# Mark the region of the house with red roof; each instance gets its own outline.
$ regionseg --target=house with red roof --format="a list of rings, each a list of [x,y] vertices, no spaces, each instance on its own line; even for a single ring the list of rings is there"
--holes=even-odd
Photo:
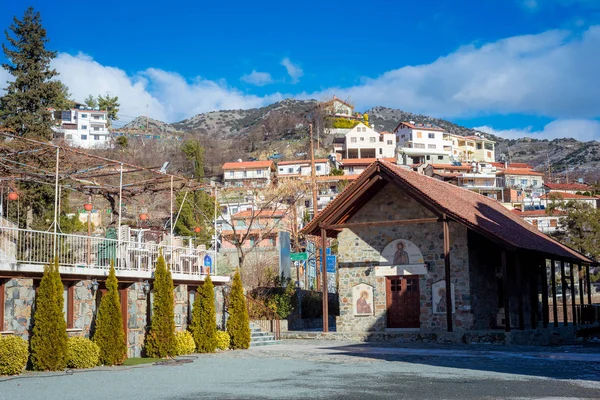
[[[228,162],[223,165],[223,173],[224,185],[227,187],[266,187],[271,183],[275,169],[275,165],[273,161],[245,161],[239,160],[236,162]]]
[[[594,192],[592,186],[584,183],[572,182],[574,183],[553,183],[547,182],[543,184],[547,192],[559,192],[575,194],[582,194],[586,192],[590,193]]]

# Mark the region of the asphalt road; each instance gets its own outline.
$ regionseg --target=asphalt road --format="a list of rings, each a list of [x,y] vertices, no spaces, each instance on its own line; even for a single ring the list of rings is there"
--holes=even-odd
[[[186,362],[135,367],[99,368],[68,373],[28,373],[16,378],[0,378],[0,399],[212,399],[290,399],[303,398],[364,399],[392,398],[397,399],[503,399],[600,398],[600,347],[571,346],[548,348],[511,348],[481,345],[449,346],[432,345],[428,346],[353,343],[325,341],[298,341],[290,340],[278,345],[189,357]]]

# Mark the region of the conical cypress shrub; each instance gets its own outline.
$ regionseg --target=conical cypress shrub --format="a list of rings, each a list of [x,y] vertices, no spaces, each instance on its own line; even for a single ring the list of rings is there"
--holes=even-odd
[[[190,327],[196,346],[197,352],[202,353],[214,352],[217,344],[216,337],[216,314],[214,298],[214,288],[210,276],[207,276],[203,284],[198,290],[198,294],[194,302],[194,306],[192,316],[192,322]]]
[[[146,355],[150,357],[158,357],[162,358],[176,355],[175,340],[174,301],[174,287],[170,271],[167,267],[164,258],[161,253],[158,258],[155,271],[154,290],[154,299],[151,326],[145,340],[145,347]]]
[[[56,258],[54,263],[44,267],[44,272],[36,298],[36,306],[34,315],[33,330],[30,342],[31,350],[31,360],[33,369],[54,371],[64,369],[67,364],[67,340],[66,323],[63,311],[63,288],[58,267],[58,261]]]
[[[239,270],[237,270],[234,275],[232,286],[229,298],[229,317],[227,323],[227,332],[229,333],[231,340],[231,349],[247,349],[250,345],[250,335],[249,318]]]
[[[96,327],[93,339],[100,349],[99,362],[104,365],[121,365],[126,358],[127,348],[123,326],[123,319],[122,315],[118,289],[118,282],[113,264],[111,263],[110,271],[106,283],[107,292],[101,299],[96,318]]]

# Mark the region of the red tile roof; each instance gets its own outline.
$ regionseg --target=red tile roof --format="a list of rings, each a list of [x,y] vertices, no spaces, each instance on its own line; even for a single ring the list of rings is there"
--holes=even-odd
[[[248,169],[256,169],[269,168],[273,165],[273,161],[249,161],[245,162],[228,162],[223,165],[222,170]]]
[[[282,161],[278,162],[278,165],[295,165],[300,164],[304,165],[306,164],[310,164],[311,160],[289,160],[285,161]],[[327,163],[329,159],[315,159],[315,163]]]
[[[508,166],[509,169],[533,169],[533,166],[529,164],[525,163],[509,163]],[[501,162],[492,162],[491,164],[496,167],[499,168],[504,168],[505,164]]]
[[[237,219],[241,218],[245,218],[254,216],[254,218],[270,218],[283,217],[286,213],[282,210],[259,210],[261,211],[253,210],[245,210],[232,215],[232,217]]]
[[[435,169],[456,170],[469,170],[469,171],[473,169],[473,167],[469,165],[465,165],[457,166],[449,164],[429,164]]]
[[[510,211],[521,217],[537,216],[540,217],[548,216],[546,217],[557,216],[563,216],[568,215],[568,213],[563,211],[555,210],[554,209],[551,213],[547,213],[546,210],[531,210],[521,211],[517,209],[514,209]]]
[[[539,198],[543,199],[547,199],[551,200],[555,198],[559,200],[562,199],[580,199],[593,200],[597,200],[597,197],[593,196],[587,196],[569,193],[567,192],[551,192],[548,194],[543,195]]]
[[[589,185],[580,183],[544,183],[544,186],[552,190],[559,190],[580,191],[588,191],[592,189],[593,188]]]
[[[409,122],[400,122],[394,130],[394,132],[398,130],[402,124],[403,125],[412,129],[418,129],[422,130],[437,131],[444,132],[444,129],[441,128],[433,125],[429,125],[429,126],[421,124],[412,124]]]
[[[376,161],[378,159],[372,158],[360,158],[358,159],[346,159],[341,162],[343,166],[350,165],[369,165]],[[385,160],[390,162],[394,162],[397,160],[394,158],[385,158]]]
[[[368,168],[338,196],[314,219],[302,231],[307,234],[320,236],[320,223],[333,224],[338,222],[338,218],[333,218],[334,212],[343,205],[347,207],[353,200],[354,192],[371,177],[379,173],[389,176],[392,184],[400,186],[405,192],[414,197],[418,197],[432,208],[471,229],[493,240],[503,243],[510,248],[538,252],[551,256],[589,263],[593,261],[542,233],[496,201],[485,196],[476,193],[415,172],[385,161],[377,161]],[[347,219],[347,214],[342,214],[339,218]]]
[[[501,175],[516,175],[535,176],[543,176],[544,174],[540,172],[535,171],[528,169],[506,169],[501,171],[500,171],[496,174]]]

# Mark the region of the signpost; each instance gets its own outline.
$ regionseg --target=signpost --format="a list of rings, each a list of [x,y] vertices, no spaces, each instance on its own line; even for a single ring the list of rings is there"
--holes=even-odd
[[[290,257],[291,261],[304,261],[308,259],[308,254],[305,252],[301,252],[297,253],[290,253]]]
[[[210,255],[206,254],[204,257],[203,261],[204,267],[208,267],[209,271],[213,270],[212,269],[212,258]]]

